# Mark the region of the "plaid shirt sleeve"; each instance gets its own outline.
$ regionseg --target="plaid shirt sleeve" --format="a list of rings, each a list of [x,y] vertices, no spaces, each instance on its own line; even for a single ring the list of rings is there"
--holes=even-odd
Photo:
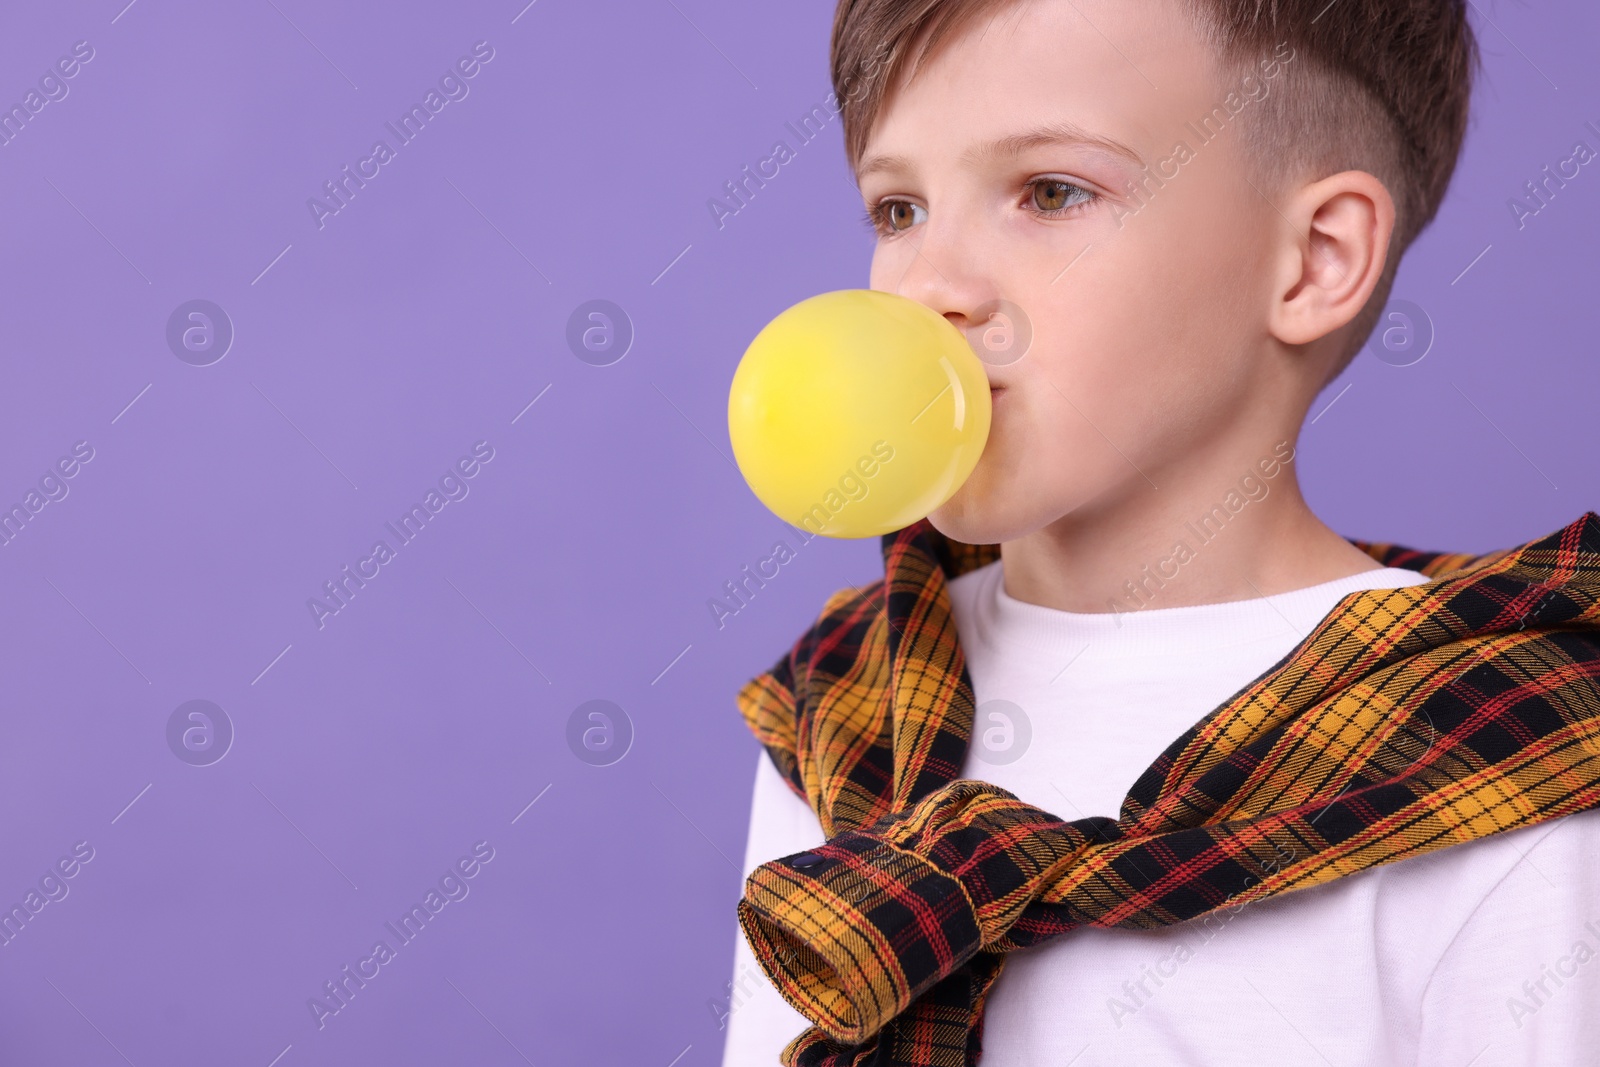
[[[760,963],[787,999],[834,1038],[850,1043],[864,1041],[931,987],[954,972],[985,947],[998,944],[1062,862],[1069,861],[1095,838],[1083,825],[1114,822],[1101,816],[1067,823],[996,786],[973,780],[956,780],[926,797],[907,812],[887,814],[867,829],[839,833],[819,849],[769,862],[752,872],[738,907],[739,921]],[[1028,848],[1005,847],[1025,838]]]
[[[737,693],[736,704],[747,725],[766,751],[786,783],[802,799],[809,798],[800,756],[800,721],[797,693],[803,692],[810,683],[808,667],[818,642],[826,631],[821,625],[808,628],[771,668],[748,681]],[[838,590],[826,601],[821,618],[826,620],[861,593],[852,588]],[[824,828],[831,824],[826,812],[818,812]],[[881,581],[868,586],[868,590],[877,590]]]

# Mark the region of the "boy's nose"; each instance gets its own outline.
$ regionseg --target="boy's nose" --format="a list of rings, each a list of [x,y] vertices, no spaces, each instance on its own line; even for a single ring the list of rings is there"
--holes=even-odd
[[[992,285],[987,284],[973,272],[956,266],[962,261],[959,254],[947,252],[931,256],[922,248],[914,248],[911,262],[906,266],[898,284],[891,290],[900,295],[913,299],[939,313],[970,338],[970,333],[977,321],[973,315],[991,296]]]

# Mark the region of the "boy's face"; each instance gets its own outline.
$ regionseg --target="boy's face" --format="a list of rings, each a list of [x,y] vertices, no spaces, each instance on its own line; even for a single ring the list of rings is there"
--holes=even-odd
[[[885,199],[870,286],[913,298],[946,315],[983,352],[983,304],[1002,299],[1020,308],[1032,325],[1032,344],[1024,355],[986,356],[995,411],[987,450],[967,483],[931,517],[938,530],[969,544],[1014,540],[1071,513],[1092,514],[1155,491],[1152,486],[1204,468],[1203,455],[1242,453],[1246,464],[1295,431],[1305,408],[1293,409],[1304,383],[1292,382],[1266,328],[1271,264],[1284,253],[1284,221],[1248,180],[1236,117],[1208,144],[1192,129],[1233,91],[1176,0],[1030,0],[966,31],[886,99],[863,155],[859,185],[868,208]],[[1085,136],[1120,142],[1141,157],[1135,162],[1102,145],[1065,142],[980,154],[989,142],[1067,124]],[[1260,70],[1240,95],[1281,90],[1284,75],[1263,83]],[[903,157],[903,166],[873,170],[873,157]],[[1161,187],[1142,173],[1145,162],[1164,174]]]

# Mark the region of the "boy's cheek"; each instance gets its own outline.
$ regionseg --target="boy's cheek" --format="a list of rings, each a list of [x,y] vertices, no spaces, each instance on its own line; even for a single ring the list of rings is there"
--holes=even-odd
[[[1126,481],[1130,472],[1127,461],[1106,440],[1125,440],[1126,427],[1108,421],[1108,412],[1093,409],[1089,400],[1074,396],[1077,411],[1047,386],[1048,397],[1006,397],[1005,404],[1023,400],[1001,418],[1000,432],[991,435],[996,447],[986,450],[981,472],[983,478],[970,501],[980,524],[1004,527],[1036,528],[1078,507],[1093,502]],[[1098,423],[1107,436],[1102,438],[1088,420]]]

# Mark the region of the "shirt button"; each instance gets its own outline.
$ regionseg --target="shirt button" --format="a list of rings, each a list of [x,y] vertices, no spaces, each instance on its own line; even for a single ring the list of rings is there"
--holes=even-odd
[[[794,857],[789,861],[792,868],[802,870],[808,869],[820,865],[825,861],[826,857],[814,852],[807,852]]]

